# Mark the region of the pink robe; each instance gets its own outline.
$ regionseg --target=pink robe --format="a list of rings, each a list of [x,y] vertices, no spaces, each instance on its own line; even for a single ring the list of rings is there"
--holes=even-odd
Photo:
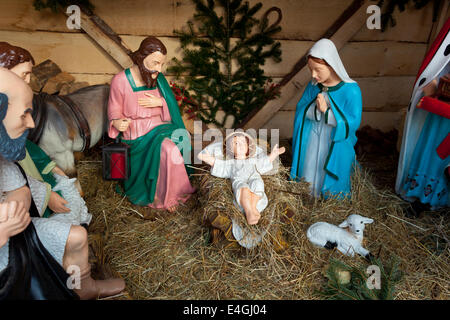
[[[145,93],[150,93],[161,98],[161,95],[158,89],[148,90],[134,91],[126,76],[125,71],[122,71],[113,78],[111,83],[108,107],[108,114],[109,124],[108,135],[112,138],[116,138],[119,133],[117,129],[112,126],[112,120],[116,119],[127,118],[132,120],[127,130],[121,134],[124,140],[133,140],[148,133],[157,126],[171,121],[170,115],[167,104],[163,97],[163,107],[149,108],[138,106],[138,98],[146,98]],[[161,153],[159,173],[155,195],[155,199],[153,203],[149,204],[149,207],[161,209],[166,209],[176,205],[180,202],[185,202],[195,190],[191,185],[186,171],[183,158],[178,148],[170,139],[166,138],[161,145]]]

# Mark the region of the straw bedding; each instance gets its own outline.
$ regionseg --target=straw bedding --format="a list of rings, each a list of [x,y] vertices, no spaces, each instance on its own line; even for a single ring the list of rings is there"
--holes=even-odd
[[[231,216],[245,224],[245,217],[233,206],[231,187],[228,180],[213,177],[203,169],[197,170],[192,181],[198,192],[172,215],[167,212],[152,213],[154,218],[148,221],[148,209],[135,206],[114,192],[115,182],[102,181],[100,155],[96,153],[79,162],[78,167],[80,180],[88,207],[94,218],[89,229],[91,249],[91,260],[99,277],[117,273],[126,280],[127,294],[121,298],[144,299],[319,299],[315,291],[321,289],[327,280],[323,274],[332,256],[348,263],[368,264],[362,257],[348,258],[338,252],[315,247],[306,239],[306,230],[313,222],[322,221],[338,224],[350,214],[355,213],[374,219],[374,223],[366,226],[364,246],[383,261],[387,261],[394,255],[400,259],[400,268],[405,274],[403,281],[397,286],[395,299],[450,299],[450,278],[449,217],[444,211],[429,213],[424,218],[412,220],[404,217],[405,203],[389,190],[377,189],[372,182],[372,178],[365,169],[357,170],[353,179],[353,193],[351,199],[342,201],[335,200],[309,199],[307,183],[292,183],[287,180],[288,169],[282,166],[277,174],[272,176],[263,176],[270,205],[264,210],[259,225],[250,227],[256,232],[267,230],[262,242],[254,249],[248,250],[238,245],[230,235],[212,227],[211,223],[219,214],[225,224]],[[294,214],[290,220],[285,214],[290,208]]]

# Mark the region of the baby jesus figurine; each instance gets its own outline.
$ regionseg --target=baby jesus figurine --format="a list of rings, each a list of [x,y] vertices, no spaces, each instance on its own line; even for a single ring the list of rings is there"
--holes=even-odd
[[[270,155],[266,155],[258,157],[255,156],[256,150],[256,144],[253,138],[242,131],[237,131],[227,136],[224,143],[224,160],[218,159],[205,150],[198,155],[199,159],[207,163],[212,167],[211,175],[222,178],[230,178],[234,195],[234,201],[241,211],[245,212],[246,218],[249,225],[253,225],[257,224],[261,216],[261,212],[265,209],[268,204],[268,200],[264,190],[264,183],[260,175],[270,171],[273,167],[273,161],[281,154],[285,153],[285,147],[279,148],[275,145]]]

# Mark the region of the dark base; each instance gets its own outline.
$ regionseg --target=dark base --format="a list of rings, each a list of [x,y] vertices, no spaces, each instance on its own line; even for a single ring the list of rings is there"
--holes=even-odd
[[[324,247],[324,248],[332,250],[333,249],[338,246],[337,245],[335,242],[331,242],[327,241],[327,242]]]
[[[370,253],[368,253],[365,257],[366,260],[368,260],[366,261],[370,263],[373,262],[374,258],[375,260],[375,256]]]
[[[406,210],[405,216],[408,218],[419,218],[420,214],[424,211],[428,211],[432,209],[431,208],[429,204],[424,204],[417,200],[415,202],[411,203],[409,207]]]

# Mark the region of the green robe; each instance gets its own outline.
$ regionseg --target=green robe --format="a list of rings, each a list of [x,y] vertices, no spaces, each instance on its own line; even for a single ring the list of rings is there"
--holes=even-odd
[[[30,176],[42,182],[46,185],[47,189],[47,193],[46,198],[44,202],[44,207],[41,212],[44,212],[43,217],[48,217],[54,212],[47,206],[52,190],[52,188],[56,185],[56,181],[51,171],[55,168],[56,164],[39,146],[28,140],[26,140],[26,158],[18,162],[26,173]],[[60,195],[60,192],[56,192]]]
[[[129,153],[130,177],[123,182],[122,190],[116,189],[120,194],[126,195],[133,204],[146,206],[154,201],[159,172],[161,145],[165,138],[171,139],[177,146],[181,152],[191,152],[190,138],[182,119],[177,102],[173,93],[163,74],[159,73],[157,80],[157,87],[167,103],[171,119],[171,123],[159,125],[146,134],[134,140],[121,140],[125,143],[130,146]],[[182,129],[178,139],[174,139],[172,135],[177,129]],[[186,167],[187,174],[191,174],[191,169]],[[151,88],[146,87],[146,90],[151,90]]]

